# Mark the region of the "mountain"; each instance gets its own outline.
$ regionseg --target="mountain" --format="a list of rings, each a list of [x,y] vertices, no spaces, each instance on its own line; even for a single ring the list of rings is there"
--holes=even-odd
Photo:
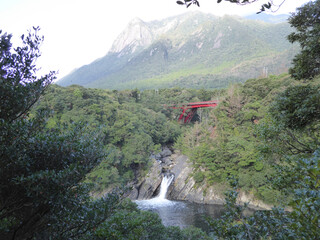
[[[198,88],[209,88],[224,87],[233,82],[241,82],[249,78],[254,78],[271,74],[279,74],[288,70],[291,60],[298,50],[296,46],[291,45],[285,38],[292,30],[288,23],[268,23],[256,20],[250,20],[236,16],[217,17],[212,15],[198,12],[192,12],[158,21],[145,22],[137,18],[133,20],[114,42],[110,50],[106,56],[80,68],[58,81],[57,84],[64,86],[75,84],[95,88],[122,89],[134,88],[145,89],[172,87],[176,86]]]
[[[255,14],[244,17],[247,19],[254,20],[258,20],[263,21],[269,23],[278,23],[287,22],[290,15],[288,14],[281,14],[275,15],[263,13],[259,13],[261,14]]]

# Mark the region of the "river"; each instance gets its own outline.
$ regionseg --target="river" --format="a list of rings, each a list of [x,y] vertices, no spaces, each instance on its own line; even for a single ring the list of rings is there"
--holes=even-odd
[[[160,188],[160,193],[156,198],[145,200],[139,200],[135,201],[137,204],[139,209],[144,210],[152,211],[157,213],[165,226],[177,226],[183,228],[190,226],[194,226],[202,229],[207,232],[209,231],[209,227],[206,220],[206,217],[219,218],[223,212],[223,205],[212,205],[200,204],[192,203],[184,201],[172,201],[165,198],[167,190],[173,180],[173,176],[166,177],[164,176]],[[249,209],[244,214],[250,214],[254,211]]]

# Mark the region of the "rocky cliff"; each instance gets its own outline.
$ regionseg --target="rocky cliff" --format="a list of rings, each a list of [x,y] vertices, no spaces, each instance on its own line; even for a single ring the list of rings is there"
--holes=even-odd
[[[162,178],[164,174],[171,173],[175,175],[175,179],[168,190],[167,198],[173,200],[181,200],[198,203],[207,204],[222,204],[225,202],[223,194],[213,186],[209,186],[205,183],[197,184],[196,183],[192,176],[193,169],[191,164],[186,156],[174,153],[169,149],[165,147],[162,152],[153,157],[153,165],[146,177],[142,179],[139,183],[134,185],[133,189],[130,193],[129,196],[132,200],[149,199],[157,195],[158,193]],[[241,204],[249,201],[250,208],[265,209],[271,209],[272,206],[266,204],[243,192],[240,192],[238,202]]]
[[[120,58],[122,52],[125,48],[129,48],[131,51],[126,54],[134,53],[138,48],[145,47],[151,44],[154,39],[154,34],[152,30],[145,22],[138,18],[136,18],[129,23],[127,27],[117,38],[114,42],[109,52],[112,53],[118,53]]]

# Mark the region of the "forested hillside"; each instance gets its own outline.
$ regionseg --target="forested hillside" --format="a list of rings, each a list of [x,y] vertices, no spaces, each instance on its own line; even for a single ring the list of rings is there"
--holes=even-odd
[[[113,91],[93,89],[87,89],[76,85],[65,88],[53,85],[37,105],[35,109],[52,109],[52,117],[47,120],[47,127],[55,127],[59,124],[72,124],[78,122],[85,124],[94,129],[99,128],[101,132],[100,140],[104,145],[108,153],[105,159],[88,177],[88,182],[94,182],[98,192],[132,181],[136,181],[146,173],[150,164],[150,156],[160,151],[162,145],[172,145],[190,157],[194,167],[193,177],[201,185],[217,185],[217,189],[226,189],[228,176],[236,176],[239,180],[239,187],[245,191],[268,203],[281,204],[284,199],[288,200],[288,196],[281,194],[279,190],[271,190],[269,180],[275,173],[274,164],[280,164],[283,156],[293,154],[304,156],[314,152],[319,140],[318,125],[312,125],[312,129],[303,132],[287,130],[279,125],[272,130],[273,119],[271,113],[277,95],[289,87],[302,86],[306,85],[292,79],[288,74],[248,80],[243,84],[230,85],[226,90],[193,90],[175,88],[169,89],[138,91],[140,90]],[[180,110],[175,110],[165,107],[173,103],[180,103],[212,100],[219,98],[220,102],[217,109],[208,109],[202,110],[201,122],[197,121],[188,126],[178,124],[177,118],[180,114]],[[268,139],[272,139],[273,146],[269,146]],[[316,79],[313,84],[317,83],[320,79]],[[303,101],[298,97],[295,101]],[[303,103],[297,102],[297,107]]]
[[[94,183],[97,191],[107,190],[111,187],[118,187],[131,181],[138,180],[141,175],[145,173],[150,165],[150,157],[152,153],[158,153],[163,145],[172,145],[185,127],[177,123],[177,116],[181,112],[165,107],[165,104],[172,103],[180,103],[192,101],[204,101],[222,93],[223,91],[214,90],[210,91],[203,90],[169,89],[165,89],[158,91],[150,90],[141,92],[137,90],[117,91],[113,91],[94,89],[88,89],[75,85],[65,88],[53,85],[34,108],[34,113],[43,109],[51,109],[51,117],[47,119],[47,128],[56,128],[57,126],[70,125],[77,123],[85,124],[90,129],[95,130],[99,130],[99,141],[104,145],[107,155],[102,162],[93,172],[89,174],[87,180]]]
[[[210,112],[210,117],[205,121],[196,124],[186,132],[182,134],[174,146],[190,157],[195,168],[194,177],[199,184],[216,185],[220,189],[219,184],[225,186],[228,177],[235,176],[239,179],[239,187],[243,190],[253,194],[267,203],[285,204],[284,199],[288,200],[288,196],[282,196],[279,191],[270,188],[270,179],[274,179],[276,172],[274,166],[283,164],[284,158],[288,156],[304,157],[316,150],[319,145],[319,122],[315,121],[302,130],[293,128],[291,129],[280,123],[287,117],[283,110],[298,112],[304,111],[303,108],[308,106],[317,109],[315,114],[319,114],[319,107],[315,106],[319,103],[319,77],[313,81],[318,86],[313,88],[313,94],[307,90],[310,86],[293,80],[287,75],[280,75],[262,79],[252,79],[247,81],[242,85],[232,85],[227,90],[217,109]],[[300,88],[307,92],[297,92],[295,96],[290,98],[288,105],[284,106],[285,102],[283,91],[298,91]],[[276,112],[275,107],[282,107],[282,112]],[[274,114],[278,114],[279,119],[275,119]]]

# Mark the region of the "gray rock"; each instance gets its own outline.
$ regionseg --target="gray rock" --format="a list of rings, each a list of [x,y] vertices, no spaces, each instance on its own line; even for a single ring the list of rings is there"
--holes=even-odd
[[[172,159],[169,157],[166,157],[162,158],[162,163],[166,165],[168,165],[172,164]]]
[[[160,153],[159,153],[155,155],[155,159],[158,160],[160,160],[162,158]]]
[[[175,174],[175,178],[174,185],[170,189],[169,195],[170,199],[178,200],[182,200],[199,203],[212,204],[223,204],[225,199],[214,192],[212,187],[200,186],[195,187],[195,183],[194,179],[190,176],[193,171],[192,165],[187,157],[183,155],[175,156],[174,163],[176,164],[172,167],[171,172]],[[202,193],[206,192],[204,190],[208,193],[205,195]]]
[[[123,51],[126,47],[130,46],[131,50],[132,53],[141,47],[145,47],[151,44],[153,40],[155,35],[150,27],[144,22],[140,19],[136,18],[130,22],[127,27],[117,38],[114,42],[109,52],[118,53],[121,57],[122,49]]]
[[[133,187],[131,191],[130,191],[128,196],[125,196],[131,199],[137,199],[139,194],[139,192],[137,188],[135,187]]]
[[[172,155],[172,153],[170,149],[166,147],[162,150],[164,151],[161,151],[160,155],[163,157],[167,157]]]
[[[153,158],[153,165],[146,177],[142,179],[140,183],[135,185],[135,188],[129,193],[129,198],[134,199],[149,199],[154,196],[161,183],[163,173],[174,174],[175,178],[168,190],[167,195],[168,198],[174,200],[183,200],[197,203],[208,204],[222,204],[225,202],[224,197],[221,192],[217,191],[216,187],[207,185],[205,181],[200,185],[195,183],[194,179],[191,177],[193,170],[192,165],[187,157],[183,155],[172,154],[172,152],[166,147],[161,153],[161,155],[166,157],[161,158],[161,162]],[[252,197],[241,192],[238,201],[241,203],[249,201],[252,206],[256,206],[264,209],[268,209],[268,206],[264,205],[261,201],[255,201]]]
[[[137,199],[141,200],[144,199],[148,199],[152,197],[156,189],[155,186],[156,186],[160,185],[155,182],[153,184],[152,182],[148,182],[144,181],[144,183],[143,181],[139,187],[139,189]]]
[[[130,198],[134,200],[137,199],[141,200],[142,199],[148,199],[152,197],[157,189],[161,183],[162,177],[161,179],[162,168],[161,164],[157,161],[153,159],[153,165],[150,170],[146,177],[136,186],[138,193],[136,197],[137,198]]]

